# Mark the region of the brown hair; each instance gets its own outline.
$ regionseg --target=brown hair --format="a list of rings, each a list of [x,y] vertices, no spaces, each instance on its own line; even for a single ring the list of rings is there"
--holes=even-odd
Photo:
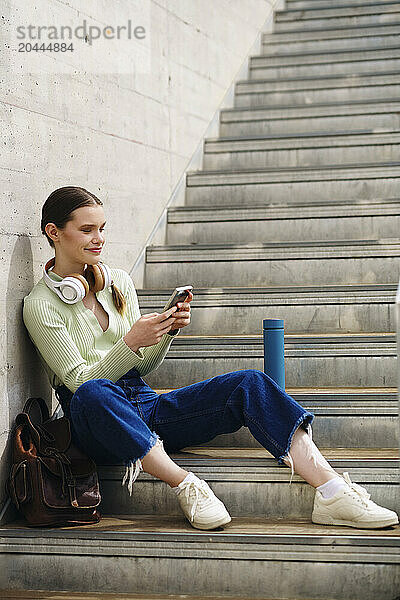
[[[45,230],[46,225],[50,222],[55,224],[59,229],[63,229],[67,223],[73,219],[72,212],[81,207],[97,204],[103,206],[103,202],[92,193],[82,187],[70,186],[65,186],[55,190],[49,195],[42,208],[41,229],[43,235],[45,235],[51,247],[54,248],[54,243],[48,235]],[[112,283],[112,295],[114,304],[118,312],[123,315],[126,309],[126,300],[122,292]]]

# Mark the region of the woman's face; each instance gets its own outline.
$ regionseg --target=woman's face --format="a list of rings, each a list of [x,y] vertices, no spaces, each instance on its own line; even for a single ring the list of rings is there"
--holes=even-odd
[[[91,264],[96,264],[100,259],[101,251],[92,251],[90,250],[102,248],[105,242],[104,232],[105,220],[105,216],[102,206],[96,204],[92,206],[86,206],[78,208],[71,214],[72,218],[63,229],[54,228],[57,232],[57,238],[58,242],[55,241],[56,252],[62,254],[64,259],[72,263]]]

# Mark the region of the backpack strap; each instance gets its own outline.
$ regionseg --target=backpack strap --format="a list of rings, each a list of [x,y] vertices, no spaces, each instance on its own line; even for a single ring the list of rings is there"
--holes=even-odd
[[[49,410],[46,403],[43,398],[39,397],[30,397],[26,402],[22,411],[24,413],[28,414],[32,422],[36,424],[37,420],[32,417],[40,414],[41,419],[40,419],[39,423],[42,423],[46,421],[50,418]],[[39,407],[39,411],[37,410]]]

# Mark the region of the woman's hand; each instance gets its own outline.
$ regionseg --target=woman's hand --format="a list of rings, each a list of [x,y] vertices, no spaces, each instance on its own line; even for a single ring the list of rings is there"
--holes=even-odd
[[[185,302],[177,302],[178,311],[174,313],[173,318],[175,319],[175,323],[173,325],[172,329],[179,329],[189,325],[190,321],[190,303],[193,299],[193,294],[189,290],[189,294],[185,301]]]
[[[139,348],[144,347],[151,346],[158,343],[164,334],[169,332],[172,329],[176,328],[176,324],[174,316],[170,316],[178,312],[175,305],[168,310],[160,314],[156,312],[144,315],[134,323],[130,330],[123,338],[125,342],[130,348],[136,352]]]

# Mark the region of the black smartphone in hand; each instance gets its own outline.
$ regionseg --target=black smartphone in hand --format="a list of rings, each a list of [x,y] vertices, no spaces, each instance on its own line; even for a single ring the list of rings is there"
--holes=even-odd
[[[187,286],[176,287],[174,291],[171,295],[164,307],[162,311],[163,313],[179,302],[184,302],[188,296],[189,292],[193,290],[193,286],[189,285],[185,285]],[[174,336],[178,329],[170,330],[169,333]]]

